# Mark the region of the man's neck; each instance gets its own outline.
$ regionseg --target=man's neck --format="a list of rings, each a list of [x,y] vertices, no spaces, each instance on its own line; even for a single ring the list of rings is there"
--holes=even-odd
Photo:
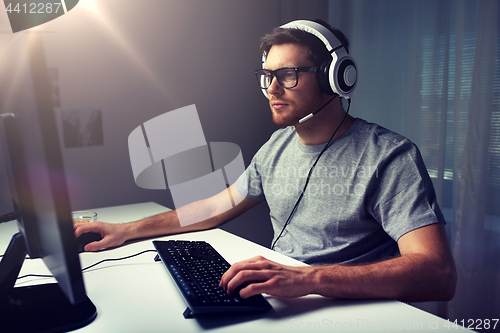
[[[326,108],[310,119],[301,124],[297,124],[295,127],[300,140],[305,145],[316,145],[323,144],[329,141],[335,131],[337,131],[331,141],[338,139],[348,131],[354,122],[354,118],[350,115],[346,115],[346,112],[340,104],[336,104]]]

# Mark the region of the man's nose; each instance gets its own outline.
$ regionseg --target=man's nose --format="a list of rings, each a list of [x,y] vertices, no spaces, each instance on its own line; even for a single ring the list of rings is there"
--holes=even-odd
[[[284,90],[284,89],[279,83],[276,77],[273,77],[273,79],[267,90],[268,94],[282,94]]]

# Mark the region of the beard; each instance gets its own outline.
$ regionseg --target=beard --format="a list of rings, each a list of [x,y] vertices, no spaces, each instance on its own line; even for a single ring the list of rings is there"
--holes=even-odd
[[[300,102],[294,101],[290,101],[282,99],[270,99],[270,107],[271,109],[273,122],[277,125],[281,127],[292,126],[299,124],[299,120],[303,118],[309,114],[314,112],[321,108],[323,104],[322,103],[321,95],[312,97],[306,100],[301,100]],[[272,102],[282,102],[287,104],[287,106],[280,110],[275,110],[272,106]]]

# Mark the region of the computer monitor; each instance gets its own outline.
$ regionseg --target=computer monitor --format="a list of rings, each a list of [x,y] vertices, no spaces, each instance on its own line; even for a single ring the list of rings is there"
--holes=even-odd
[[[2,159],[6,161],[7,175],[9,181],[15,212],[9,215],[17,220],[19,232],[14,235],[8,248],[0,262],[0,332],[20,331],[25,332],[54,332],[71,330],[87,325],[96,318],[96,309],[86,294],[72,222],[70,202],[67,189],[49,78],[41,33],[15,34],[2,49],[0,67],[0,118]],[[41,258],[58,283],[21,287],[14,286],[27,254],[31,258]]]

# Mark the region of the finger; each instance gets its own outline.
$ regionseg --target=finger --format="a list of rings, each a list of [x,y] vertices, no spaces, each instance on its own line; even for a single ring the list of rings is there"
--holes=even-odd
[[[86,223],[76,222],[75,222],[73,223],[74,229],[76,229],[80,226]]]
[[[241,293],[242,290],[247,289],[246,294],[250,295],[254,291],[252,285],[257,283],[261,283],[266,281],[272,277],[272,274],[270,274],[270,271],[254,270],[245,270],[239,272],[235,277],[228,282],[226,287],[228,295],[235,294],[238,289],[243,288],[240,292],[240,296],[243,297]]]
[[[264,281],[266,282],[257,282],[249,284],[245,287],[240,290],[239,293],[240,297],[244,299],[248,298],[252,296],[264,293],[270,293],[269,288],[269,281]]]
[[[103,234],[102,233],[100,222],[93,222],[89,223],[78,223],[75,227],[75,237],[77,237],[84,233],[92,232],[99,233]]]
[[[89,224],[91,223],[83,222],[73,222],[74,229],[76,229]]]
[[[267,262],[271,262],[265,258],[261,256],[257,256],[252,258],[240,261],[233,264],[224,274],[228,279],[234,276],[239,270],[246,269],[259,269],[259,265],[263,265]]]
[[[99,221],[87,222],[77,221],[73,221],[73,224],[75,229],[82,226],[95,224],[96,223],[103,223]]]
[[[226,291],[227,291],[227,285],[240,271],[244,270],[255,269],[259,269],[255,265],[253,258],[252,259],[248,259],[243,261],[238,262],[234,264],[225,272],[221,278],[219,285],[221,287]]]
[[[109,238],[104,237],[102,240],[89,243],[84,247],[84,250],[87,252],[95,252],[104,249],[108,248],[113,247],[111,240]]]
[[[229,267],[229,268],[222,276],[219,285],[219,287],[223,288],[224,291],[227,291],[227,283],[237,274],[238,270],[236,267],[237,264],[234,264]]]
[[[232,265],[223,275],[219,284],[219,286],[223,288],[223,290],[227,291],[227,286],[230,281],[240,272],[244,270],[257,270],[255,271],[266,269],[272,269],[275,263],[261,256],[257,256],[252,258],[238,262]]]
[[[80,223],[74,225],[75,237],[79,237],[82,233],[90,232],[85,229],[87,229],[86,224]]]
[[[88,252],[95,252],[100,250],[106,248],[106,247],[99,244],[102,244],[102,241],[98,241],[100,242],[92,242],[87,244],[84,248],[85,251]]]

